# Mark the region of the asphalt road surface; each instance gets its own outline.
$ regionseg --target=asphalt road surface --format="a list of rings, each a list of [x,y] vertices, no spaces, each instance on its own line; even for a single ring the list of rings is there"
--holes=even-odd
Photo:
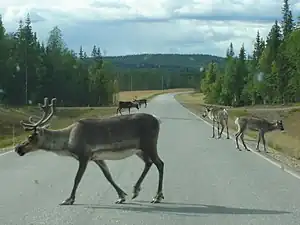
[[[15,152],[0,156],[0,225],[99,225],[151,225],[162,224],[173,225],[192,224],[223,225],[231,224],[242,225],[252,224],[263,225],[299,225],[300,213],[300,181],[261,158],[250,152],[237,152],[233,141],[225,139],[225,135],[221,140],[211,139],[211,127],[192,115],[174,99],[172,94],[165,94],[157,97],[150,102],[147,108],[140,110],[162,117],[161,131],[159,141],[159,152],[165,163],[164,202],[160,204],[150,204],[152,198],[156,192],[158,181],[158,174],[156,168],[152,167],[142,186],[142,191],[137,199],[131,200],[132,187],[142,172],[143,162],[136,156],[120,161],[109,161],[108,164],[115,180],[128,194],[127,204],[119,205],[113,203],[118,198],[113,188],[107,182],[99,168],[95,164],[90,163],[77,192],[76,204],[72,206],[59,206],[59,203],[69,196],[78,164],[71,158],[57,156],[51,153],[38,152],[19,157]]]

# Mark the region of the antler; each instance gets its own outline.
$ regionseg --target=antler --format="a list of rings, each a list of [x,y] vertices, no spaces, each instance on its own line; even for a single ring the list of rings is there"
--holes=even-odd
[[[40,126],[44,126],[53,116],[56,110],[56,98],[52,98],[51,103],[49,106],[51,111],[47,118],[42,121],[39,125]]]
[[[34,116],[29,117],[29,122],[31,123],[25,123],[24,121],[20,121],[20,123],[25,129],[26,130],[32,130],[38,127],[38,126],[42,126],[49,121],[52,117],[55,111],[55,108],[56,98],[54,98],[51,100],[51,104],[49,106],[49,102],[47,97],[45,97],[44,100],[44,105],[38,104],[43,113],[42,117],[36,122],[33,121],[33,117],[37,118],[38,117]],[[49,110],[51,110],[50,115],[49,112]],[[47,115],[49,113],[48,118]]]

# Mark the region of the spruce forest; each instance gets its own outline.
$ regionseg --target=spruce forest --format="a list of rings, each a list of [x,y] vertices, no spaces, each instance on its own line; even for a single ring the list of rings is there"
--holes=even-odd
[[[63,39],[62,31],[56,26],[49,32],[49,36],[45,43],[38,40],[37,35],[33,30],[29,14],[25,21],[21,20],[15,32],[7,32],[0,17],[0,87],[0,102],[5,105],[18,106],[29,104],[35,105],[43,100],[45,96],[58,98],[58,106],[104,106],[116,104],[115,92],[133,90],[157,90],[175,88],[187,88],[199,86],[200,76],[199,68],[204,67],[213,60],[219,63],[224,62],[224,58],[210,55],[189,55],[167,54],[148,54],[121,56],[103,56],[100,47],[94,45],[91,53],[86,53],[80,45],[77,52],[68,48]]]
[[[266,38],[261,37],[259,30],[254,45],[252,54],[247,54],[243,46],[241,46],[239,51],[235,53],[235,48],[234,43],[230,43],[226,56],[225,69],[220,69],[218,63],[210,63],[201,82],[201,91],[206,95],[206,102],[214,104],[220,104],[230,106],[242,106],[260,104],[284,104],[298,102],[300,101],[300,17],[298,17],[298,21],[294,21],[291,9],[288,0],[284,0],[282,8],[282,21],[275,21]]]

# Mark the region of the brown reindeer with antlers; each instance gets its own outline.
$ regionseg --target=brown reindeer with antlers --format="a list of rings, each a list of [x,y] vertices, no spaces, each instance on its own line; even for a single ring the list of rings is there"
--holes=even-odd
[[[127,194],[115,183],[104,160],[121,160],[136,154],[145,163],[143,171],[134,186],[132,199],[136,198],[139,194],[142,182],[153,164],[157,167],[159,174],[158,187],[156,195],[151,202],[155,203],[159,203],[164,197],[162,189],[163,185],[164,163],[160,158],[157,151],[157,143],[161,121],[156,117],[152,115],[144,113],[131,114],[100,119],[81,119],[65,128],[57,130],[52,130],[48,129],[46,123],[51,119],[55,112],[55,108],[56,98],[52,99],[51,104],[48,103],[48,98],[45,98],[43,106],[39,105],[43,113],[41,119],[33,123],[33,117],[28,118],[30,123],[20,122],[23,127],[26,131],[32,131],[31,135],[22,143],[15,147],[15,151],[21,156],[40,149],[63,156],[69,156],[78,160],[79,166],[74,181],[73,187],[70,196],[60,205],[72,205],[75,201],[76,190],[81,180],[89,161],[93,161],[99,166],[107,180],[114,188],[117,193],[119,198],[115,203],[123,203]]]

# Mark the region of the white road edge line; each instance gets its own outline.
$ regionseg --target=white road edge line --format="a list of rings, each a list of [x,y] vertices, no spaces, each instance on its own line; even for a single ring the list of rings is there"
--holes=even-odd
[[[258,156],[264,159],[275,166],[282,169],[284,171],[296,178],[300,180],[300,175],[299,175],[293,171],[288,168],[285,168],[283,165],[283,164],[278,163],[270,159],[254,150],[250,147],[248,147],[251,152],[252,152]],[[192,112],[187,108],[182,105],[175,99],[175,95],[174,94],[174,99],[184,108],[192,115],[199,119],[211,127],[212,127],[212,124],[211,124],[199,116]],[[236,139],[230,133],[231,140],[232,140]]]
[[[14,151],[12,150],[8,151],[5,152],[0,154],[0,157],[5,155],[9,153],[12,153]],[[12,148],[13,148],[13,147],[12,146]]]

